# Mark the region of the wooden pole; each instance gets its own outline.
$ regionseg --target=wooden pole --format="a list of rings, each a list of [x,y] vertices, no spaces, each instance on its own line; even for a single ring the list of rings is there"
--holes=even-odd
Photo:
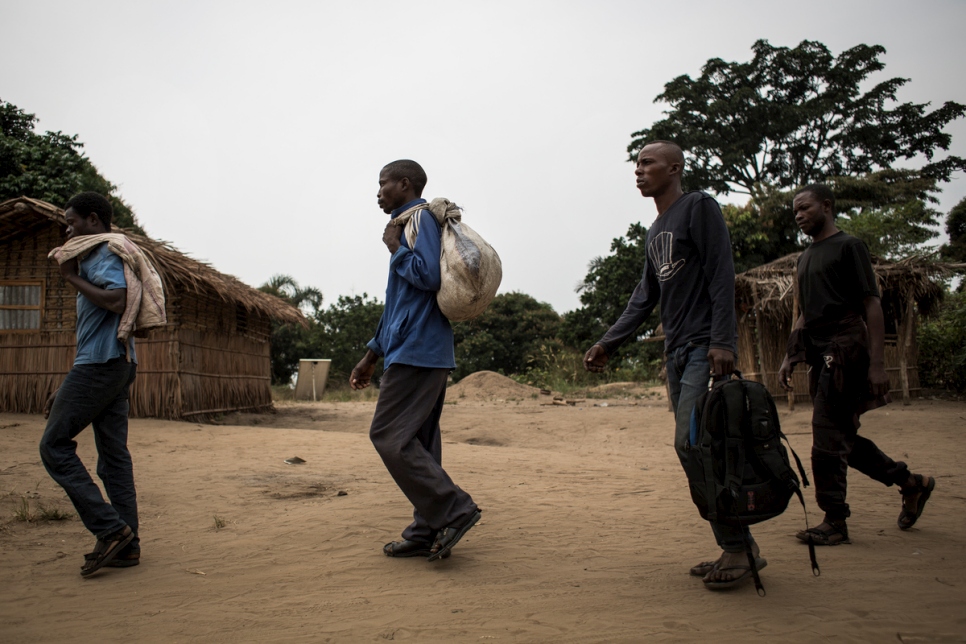
[[[799,316],[798,286],[797,273],[793,278],[793,284],[792,295],[793,299],[792,308],[792,321],[791,328],[793,330]],[[790,390],[787,394],[788,407],[790,412],[794,411],[795,403],[795,390]]]
[[[765,363],[762,321],[763,315],[763,311],[759,301],[757,284],[755,284],[752,290],[753,296],[753,305],[755,313],[755,321],[756,343],[758,354],[757,368],[760,373],[760,381],[768,389],[768,383],[766,382]]]
[[[907,404],[911,398],[908,373],[908,355],[911,350],[914,321],[914,312],[915,302],[912,290],[910,288],[907,298],[905,316],[902,332],[903,341],[897,344],[899,355],[900,379],[904,403]]]

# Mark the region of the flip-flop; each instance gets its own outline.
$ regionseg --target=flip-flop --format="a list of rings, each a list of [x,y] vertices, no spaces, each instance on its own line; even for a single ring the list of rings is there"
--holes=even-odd
[[[690,575],[698,577],[703,577],[713,570],[720,560],[720,557],[718,560],[702,562],[694,566],[690,570]]]
[[[98,539],[94,551],[85,556],[85,563],[82,567],[81,572],[82,577],[88,577],[115,559],[122,549],[134,539],[134,533],[130,526],[126,526],[121,530],[114,533],[103,539]]]
[[[481,511],[477,509],[461,527],[447,527],[440,530],[433,545],[433,553],[428,557],[428,561],[434,561],[448,556],[451,550],[472,527],[478,522],[481,517]]]
[[[432,544],[426,542],[407,540],[401,541],[393,541],[388,543],[383,547],[383,551],[386,556],[393,557],[429,557],[432,553]]]
[[[733,566],[725,568],[715,568],[720,571],[742,571],[742,574],[732,580],[724,581],[704,581],[705,587],[711,590],[725,590],[733,588],[749,578],[753,577],[753,573],[751,569],[747,564],[740,566]],[[755,557],[755,568],[759,571],[767,566],[767,560],[761,557]]]
[[[900,488],[900,494],[904,495],[918,493],[919,497],[917,503],[915,512],[909,512],[903,507],[897,521],[898,527],[903,530],[908,530],[915,524],[922,513],[925,505],[936,486],[936,482],[934,477],[927,477],[929,481],[928,485],[923,485],[924,477],[921,475],[915,475],[917,485],[913,488],[906,488],[907,492]]]

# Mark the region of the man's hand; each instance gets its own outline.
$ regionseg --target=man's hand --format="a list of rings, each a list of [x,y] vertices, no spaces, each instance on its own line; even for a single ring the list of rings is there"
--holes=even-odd
[[[59,265],[62,276],[69,281],[72,276],[77,276],[79,273],[79,266],[76,257],[67,260]]]
[[[734,353],[729,349],[711,348],[708,352],[708,359],[712,377],[730,376],[734,372],[735,357]]]
[[[379,357],[370,349],[363,358],[353,369],[350,375],[350,387],[354,390],[361,390],[366,388],[370,385],[370,381],[375,369],[376,363]]]
[[[597,373],[603,372],[609,357],[603,346],[599,344],[595,344],[585,354],[583,363],[586,370]]]
[[[43,409],[43,415],[45,419],[48,419],[54,402],[59,389],[51,393],[46,402]]]
[[[790,363],[788,357],[786,356],[780,368],[778,375],[778,381],[781,388],[786,391],[792,391],[793,387],[791,383],[791,378],[794,368]]]
[[[890,387],[889,380],[882,362],[870,364],[868,379],[870,391],[874,397],[879,397],[884,396],[889,393]]]
[[[396,225],[391,219],[387,224],[383,236],[383,241],[390,252],[394,254],[397,251],[401,244],[400,239],[404,227]]]

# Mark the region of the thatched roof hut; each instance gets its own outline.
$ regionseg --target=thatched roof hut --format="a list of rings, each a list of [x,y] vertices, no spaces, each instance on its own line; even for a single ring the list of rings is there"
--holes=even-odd
[[[738,367],[747,377],[764,383],[774,396],[786,396],[778,386],[777,375],[786,351],[786,344],[793,325],[799,314],[797,291],[797,260],[801,253],[795,253],[739,274],[736,278],[736,302],[738,322]],[[881,296],[886,328],[884,359],[894,394],[907,398],[919,395],[920,389],[917,366],[916,328],[919,314],[929,314],[942,299],[943,290],[935,281],[953,275],[952,266],[916,257],[893,263],[873,257],[873,266]],[[797,369],[793,377],[795,396],[789,396],[789,404],[809,400],[805,369]]]
[[[139,365],[138,375],[131,393],[131,415],[170,418],[193,418],[235,410],[267,408],[271,406],[269,341],[272,321],[305,324],[302,314],[288,303],[250,287],[235,278],[183,254],[169,244],[124,231],[155,263],[165,287],[168,326],[152,331],[146,339],[136,340]],[[56,264],[46,259],[49,250],[64,243],[65,221],[62,210],[42,201],[22,197],[0,203],[0,411],[38,413],[46,399],[70,369],[75,351],[76,292],[65,283]]]

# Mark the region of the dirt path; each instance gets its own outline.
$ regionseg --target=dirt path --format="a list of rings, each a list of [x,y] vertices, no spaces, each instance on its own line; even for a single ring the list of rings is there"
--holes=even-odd
[[[937,478],[939,486],[918,526],[905,533],[896,527],[900,495],[855,473],[851,474],[852,545],[820,550],[821,577],[811,576],[806,549],[791,536],[804,525],[799,507],[754,530],[769,565],[762,575],[768,595],[759,599],[751,584],[728,593],[710,593],[686,573],[689,566],[716,553],[709,528],[696,514],[671,446],[671,416],[661,398],[588,400],[573,406],[547,406],[545,397],[489,402],[454,396],[444,412],[444,464],[484,509],[483,519],[445,561],[393,560],[381,555],[382,544],[396,537],[409,520],[410,509],[372,449],[366,434],[374,403],[283,404],[275,416],[229,416],[218,426],[148,420],[132,420],[131,438],[142,519],[143,565],[81,579],[78,567],[94,542],[78,520],[23,522],[14,517],[25,498],[34,514],[40,505],[73,511],[64,495],[42,468],[36,446],[44,425],[40,416],[0,415],[0,642],[102,641],[511,642],[765,641],[925,642],[966,641],[966,495],[962,454],[966,454],[966,404],[934,401],[892,406],[869,414],[863,431],[888,453]],[[808,413],[801,410],[782,418],[794,448],[808,460]],[[92,471],[96,462],[89,430],[80,437],[80,453]],[[821,518],[808,491],[810,521]],[[293,455],[307,462],[293,466],[282,462]]]

